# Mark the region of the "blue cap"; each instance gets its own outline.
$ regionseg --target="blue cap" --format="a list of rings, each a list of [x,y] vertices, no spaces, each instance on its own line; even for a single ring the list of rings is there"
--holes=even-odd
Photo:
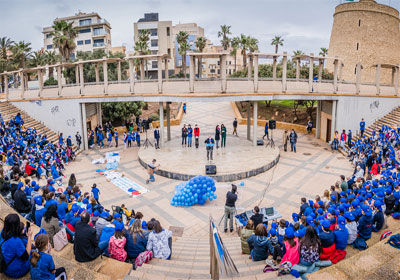
[[[276,229],[272,228],[269,230],[269,234],[272,236],[276,236]]]
[[[88,198],[84,198],[82,201],[83,204],[89,204],[89,202]]]
[[[36,186],[36,181],[32,181],[31,183],[32,187]]]
[[[332,195],[330,196],[331,200],[336,201],[336,196],[334,195]]]
[[[147,229],[147,222],[146,221],[142,221],[142,229]]]
[[[23,185],[23,182],[19,182],[18,185],[18,190],[23,187],[24,183]]]
[[[329,220],[325,219],[324,219],[321,224],[322,226],[322,227],[326,228],[330,228],[331,223],[330,222]]]
[[[307,216],[306,219],[307,224],[312,225],[310,226],[314,226],[314,221],[312,217],[313,216]]]
[[[272,222],[271,224],[271,228],[273,228],[277,229],[278,227],[278,226],[276,222]]]
[[[124,229],[124,227],[123,223],[119,222],[115,223],[115,231],[120,232]]]
[[[365,204],[361,205],[362,212],[363,210],[364,212],[370,210],[370,207],[368,205]]]
[[[36,205],[42,205],[43,203],[43,201],[42,196],[37,196],[34,198]]]
[[[79,214],[83,213],[86,209],[81,207],[79,209]]]
[[[71,212],[74,213],[78,212],[79,210],[79,206],[77,204],[73,204],[71,208]]]
[[[345,217],[346,218],[351,221],[354,221],[355,219],[355,217],[353,213],[349,211],[347,213],[346,211],[344,215]]]
[[[294,222],[297,222],[299,219],[299,215],[296,213],[292,213],[292,217]]]
[[[115,218],[113,219],[117,219],[122,217],[121,214],[117,213],[115,213],[113,217]]]
[[[55,184],[55,181],[53,180],[51,180],[49,184],[51,185]]]
[[[325,203],[321,200],[317,202],[319,203],[318,204],[321,206],[325,205],[323,204]]]
[[[105,211],[103,211],[100,215],[100,217],[104,218],[108,218],[109,217],[109,213]]]
[[[93,213],[94,218],[95,217],[99,217],[100,215],[99,211],[97,210],[96,209]]]
[[[290,239],[293,238],[294,238],[294,229],[291,227],[289,227],[285,229],[285,236]]]
[[[343,191],[342,190],[339,194],[341,195],[339,196],[345,196],[345,192]]]
[[[317,213],[321,215],[322,213],[323,215],[323,209],[322,208],[318,208],[317,211]]]
[[[345,217],[341,216],[340,215],[337,219],[337,224],[338,222],[339,227],[344,228],[346,223],[345,221]]]
[[[381,210],[382,205],[384,205],[381,200],[378,200],[374,202],[374,206],[378,209]]]

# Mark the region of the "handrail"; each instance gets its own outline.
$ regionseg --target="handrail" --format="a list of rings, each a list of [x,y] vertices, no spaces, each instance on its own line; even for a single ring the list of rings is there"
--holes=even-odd
[[[219,280],[220,276],[226,276],[231,277],[239,275],[239,272],[234,262],[227,249],[224,245],[222,240],[218,232],[218,230],[214,223],[212,216],[210,215],[209,219],[210,241],[210,269],[211,279],[215,280]]]

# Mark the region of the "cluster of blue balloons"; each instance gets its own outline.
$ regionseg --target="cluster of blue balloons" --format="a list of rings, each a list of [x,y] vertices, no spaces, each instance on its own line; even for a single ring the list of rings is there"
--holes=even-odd
[[[211,201],[217,198],[217,196],[215,193],[216,189],[214,180],[210,177],[201,175],[193,178],[186,182],[181,183],[175,187],[175,194],[171,201],[171,206],[185,206],[187,207],[196,204],[204,205],[208,198]]]

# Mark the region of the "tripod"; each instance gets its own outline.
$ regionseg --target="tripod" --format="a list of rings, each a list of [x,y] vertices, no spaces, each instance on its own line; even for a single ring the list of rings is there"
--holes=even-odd
[[[145,129],[146,138],[143,145],[144,145],[144,148],[148,148],[149,144],[152,148],[153,146],[153,145],[148,139],[147,133],[147,129]]]
[[[271,137],[266,143],[266,147],[270,146],[272,148],[276,147],[275,146],[275,144],[273,138],[273,129],[269,129],[271,130]]]

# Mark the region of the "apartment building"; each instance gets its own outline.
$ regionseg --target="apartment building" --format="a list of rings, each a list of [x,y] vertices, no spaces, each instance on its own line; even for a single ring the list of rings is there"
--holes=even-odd
[[[174,72],[174,61],[172,27],[172,21],[160,21],[158,13],[146,13],[143,18],[141,18],[136,22],[134,22],[134,41],[137,41],[140,30],[150,30],[149,49],[152,54],[167,54],[171,57],[168,61],[169,75],[172,75]],[[149,60],[147,65],[148,73],[149,78],[157,78],[158,64],[157,60]],[[160,67],[164,67],[163,65]]]
[[[111,51],[111,26],[109,22],[101,17],[96,13],[84,13],[80,12],[72,16],[60,18],[56,18],[54,22],[63,20],[69,23],[73,21],[73,26],[77,29],[78,36],[75,38],[76,48],[73,55],[73,58],[78,51],[89,52],[99,49],[104,49],[107,54]],[[58,50],[53,44],[53,38],[51,34],[54,30],[51,26],[43,28],[44,40],[44,48],[45,50],[58,52]]]
[[[203,28],[199,26],[195,23],[185,23],[181,24],[178,24],[174,26],[173,27],[173,40],[175,59],[175,73],[179,73],[181,70],[183,61],[182,57],[179,53],[179,45],[176,39],[177,34],[182,31],[188,33],[189,35],[188,39],[187,41],[190,47],[190,49],[188,52],[196,50],[196,46],[195,44],[197,37],[204,37],[204,28]],[[189,59],[187,55],[186,64],[188,67],[189,65]]]

